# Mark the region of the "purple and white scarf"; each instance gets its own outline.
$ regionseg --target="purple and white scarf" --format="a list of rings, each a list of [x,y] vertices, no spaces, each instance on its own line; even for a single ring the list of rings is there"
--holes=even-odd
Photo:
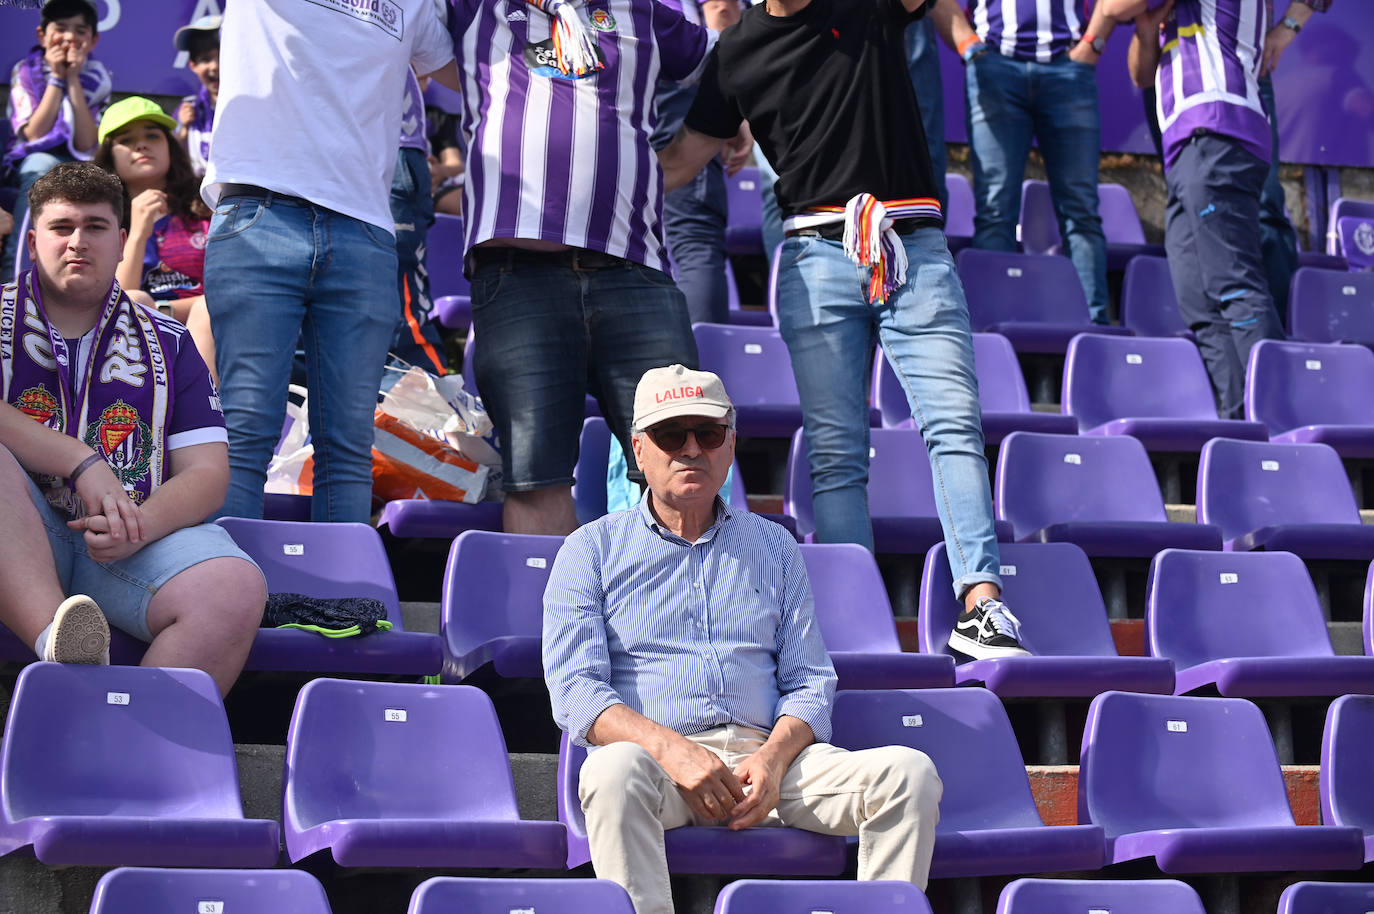
[[[183,102],[192,102],[194,115],[187,132],[187,149],[195,174],[203,176],[210,158],[215,108],[210,98],[208,89],[202,85],[196,93],[183,98]]]
[[[30,269],[0,293],[0,368],[3,372],[3,399],[43,425],[80,439],[102,456],[135,502],[142,504],[166,477],[166,428],[172,409],[169,355],[151,314],[128,299],[117,282],[112,284],[94,330],[94,345],[79,347],[89,353],[84,364],[73,364],[79,359],[47,320],[36,270]],[[76,518],[85,513],[80,499],[63,477],[43,476],[36,478],[50,504]]]

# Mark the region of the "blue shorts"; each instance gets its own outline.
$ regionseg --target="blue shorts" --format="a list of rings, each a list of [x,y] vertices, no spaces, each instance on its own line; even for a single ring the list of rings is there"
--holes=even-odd
[[[225,529],[212,523],[183,528],[145,545],[129,557],[107,564],[98,563],[88,555],[82,533],[68,528],[65,515],[49,505],[36,484],[28,478],[30,495],[47,532],[60,586],[65,594],[85,594],[96,601],[110,624],[145,643],[153,640],[147,621],[148,604],[160,587],[181,572],[200,562],[219,557],[239,558],[252,564],[252,560],[237,546]]]

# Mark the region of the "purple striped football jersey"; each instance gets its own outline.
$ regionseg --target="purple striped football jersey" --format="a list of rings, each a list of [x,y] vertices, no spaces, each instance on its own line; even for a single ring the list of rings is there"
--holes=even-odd
[[[1067,51],[1081,39],[1090,18],[1090,0],[968,0],[968,16],[979,37],[1004,56],[1021,60],[1048,62],[1054,57]]]

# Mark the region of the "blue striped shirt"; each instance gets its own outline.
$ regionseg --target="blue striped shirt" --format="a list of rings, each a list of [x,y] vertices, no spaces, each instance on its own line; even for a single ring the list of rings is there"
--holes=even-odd
[[[1048,62],[1054,57],[1070,50],[1082,37],[1090,18],[1089,0],[968,0],[968,16],[978,36],[994,50],[1006,57],[1028,61]]]
[[[733,722],[768,731],[783,713],[806,721],[818,741],[828,740],[835,675],[815,617],[810,586],[798,548],[784,527],[746,512],[735,512],[717,497],[715,524],[693,544],[657,525],[645,498],[635,508],[606,516],[573,532],[558,551],[544,597],[543,663],[555,720],[580,745],[587,745],[586,733],[603,710],[619,702],[684,736]]]

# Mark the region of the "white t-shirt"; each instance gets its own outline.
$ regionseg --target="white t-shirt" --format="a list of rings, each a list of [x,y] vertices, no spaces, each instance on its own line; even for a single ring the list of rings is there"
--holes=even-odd
[[[443,0],[238,0],[227,4],[221,28],[221,86],[216,109],[212,155],[201,193],[211,207],[218,201],[222,182],[250,184],[291,195],[395,232],[389,202],[402,112],[400,104],[410,63],[420,75],[443,68],[454,56]]]

